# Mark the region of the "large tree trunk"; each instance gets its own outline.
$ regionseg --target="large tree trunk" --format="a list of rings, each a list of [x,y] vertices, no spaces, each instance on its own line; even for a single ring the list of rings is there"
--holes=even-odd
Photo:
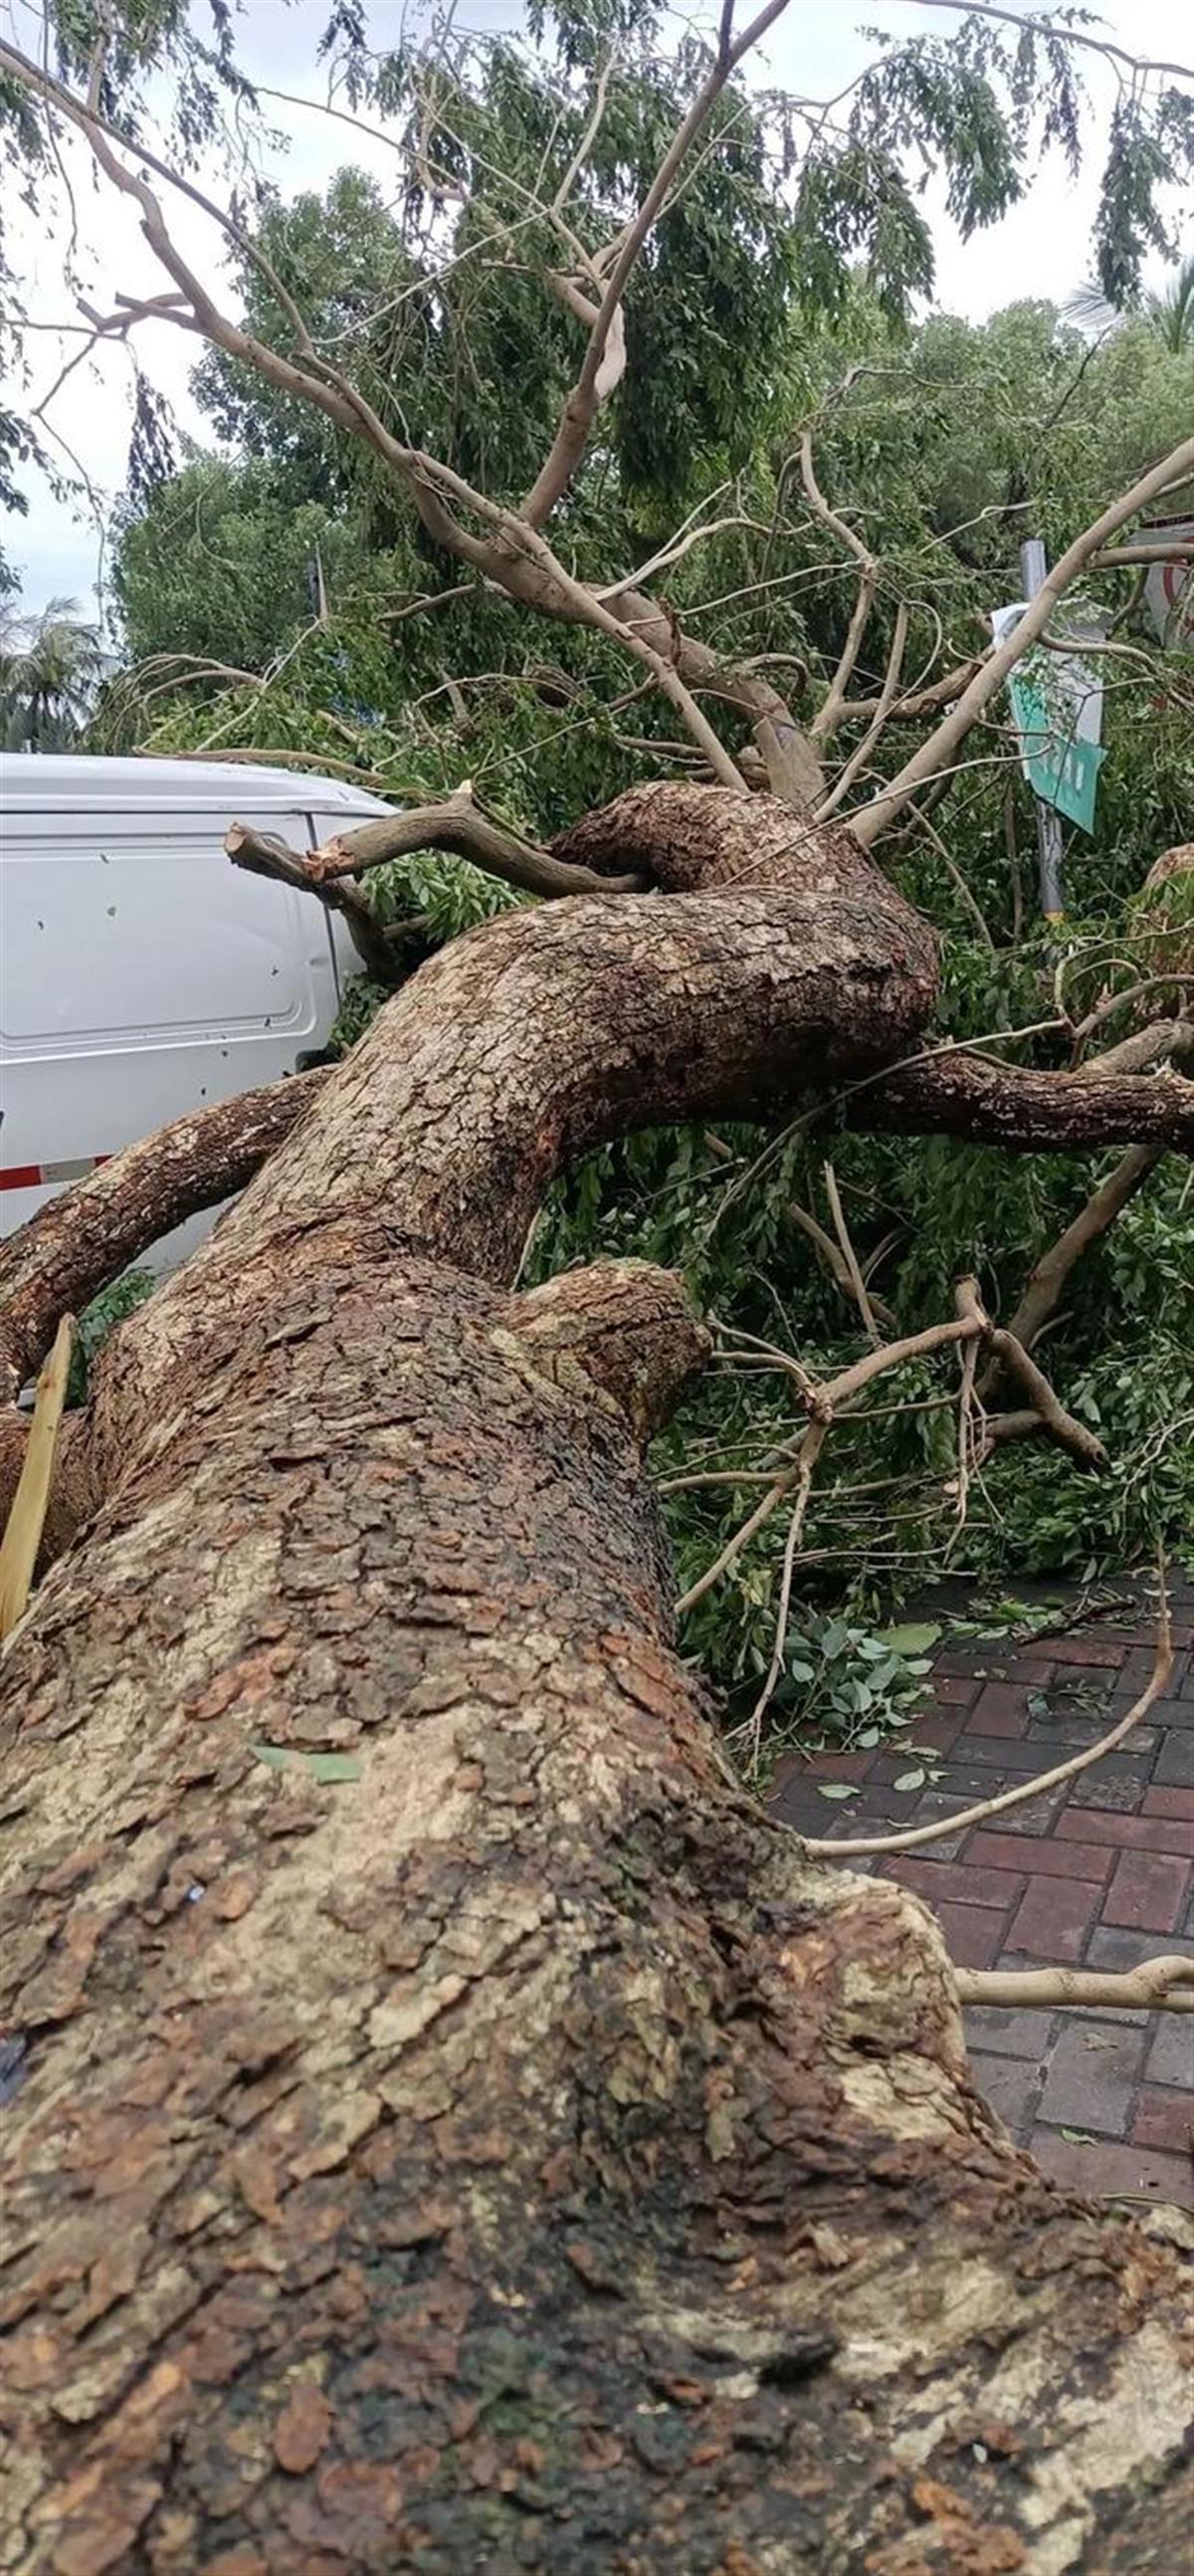
[[[857,1072],[915,1037],[934,995],[932,939],[843,834],[797,835],[778,808],[666,789],[631,799],[576,855],[628,864],[640,829],[673,896],[596,898],[508,917],[448,950],[395,999],[207,1245],[108,1346],[86,1431],[97,1516],[47,1578],[7,1652],[8,2018],[26,2041],[8,2130],[9,2509],[2,2564],[18,2571],[542,2570],[976,2576],[1177,2569],[1188,2530],[1173,2466],[1188,2405],[1174,2258],[1046,2186],[968,2087],[953,1981],[934,1919],[905,1891],[817,1866],[732,1783],[671,1632],[668,1577],[640,1453],[703,1349],[675,1281],[636,1265],[598,1265],[519,1298],[508,1287],[538,1194],[567,1153],[653,1117],[774,1111],[829,1068]]]

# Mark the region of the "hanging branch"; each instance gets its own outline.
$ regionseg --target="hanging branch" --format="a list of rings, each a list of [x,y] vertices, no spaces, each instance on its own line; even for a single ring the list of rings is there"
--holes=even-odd
[[[879,562],[855,531],[830,507],[820,489],[815,472],[810,431],[806,428],[801,436],[800,463],[802,482],[808,505],[818,520],[837,537],[860,565],[861,576],[846,639],[825,699],[809,727],[813,740],[822,741],[840,721],[847,686],[854,669],[864,633],[877,595],[879,576]]]
[[[531,528],[541,527],[563,497],[586,450],[595,417],[609,385],[602,373],[611,332],[632,271],[663,207],[672,182],[737,65],[783,11],[788,0],[770,0],[735,40],[726,23],[714,62],[661,161],[634,218],[622,237],[590,335],[580,374],[566,400],[548,456],[519,513]]]

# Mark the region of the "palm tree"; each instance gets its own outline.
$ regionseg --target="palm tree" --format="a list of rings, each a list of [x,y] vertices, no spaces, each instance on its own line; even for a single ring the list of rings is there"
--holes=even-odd
[[[6,749],[45,751],[65,749],[78,740],[106,662],[97,628],[83,620],[77,600],[56,597],[38,614],[14,615],[10,611],[0,615],[0,734]]]
[[[1161,292],[1145,295],[1143,309],[1146,317],[1167,350],[1174,354],[1181,354],[1194,347],[1194,251],[1179,264],[1173,283]]]
[[[1194,347],[1194,253],[1190,254],[1178,265],[1171,284],[1158,291],[1145,292],[1135,310],[1143,318],[1166,350],[1178,356]],[[1079,328],[1103,336],[1117,328],[1127,317],[1109,303],[1097,282],[1085,281],[1061,308],[1066,318]]]

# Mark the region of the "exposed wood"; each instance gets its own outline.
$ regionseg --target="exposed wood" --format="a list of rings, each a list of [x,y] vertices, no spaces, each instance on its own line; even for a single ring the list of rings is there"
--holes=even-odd
[[[1029,1970],[954,1970],[962,2003],[1008,2007],[1066,2008],[1194,2012],[1194,1961],[1182,1955],[1160,1955],[1126,1972],[1048,1968]]]
[[[52,1476],[34,1569],[34,1582],[40,1580],[47,1567],[70,1545],[99,1500],[88,1468],[86,1411],[65,1411],[59,1429]],[[32,1415],[14,1405],[0,1406],[0,1533],[6,1527],[28,1451]]]
[[[51,1492],[58,1436],[67,1389],[73,1340],[73,1317],[62,1317],[51,1353],[39,1374],[33,1418],[17,1484],[0,1544],[0,1640],[9,1635],[23,1616],[29,1596]]]
[[[550,852],[531,843],[482,809],[467,783],[442,802],[411,808],[338,834],[308,857],[307,867],[312,886],[326,885],[418,850],[437,847],[452,850],[503,881],[546,898],[638,890],[648,881],[634,874],[607,878],[588,868],[567,866]]]
[[[226,833],[224,847],[235,866],[314,895],[328,909],[337,911],[343,916],[364,967],[386,986],[395,982],[395,951],[383,925],[379,922],[365,899],[353,888],[323,881],[321,874],[302,855],[293,851],[279,838],[234,821]]]

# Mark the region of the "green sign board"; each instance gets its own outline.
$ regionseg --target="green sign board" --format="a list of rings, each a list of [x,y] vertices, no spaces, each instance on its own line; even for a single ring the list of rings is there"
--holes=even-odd
[[[1087,833],[1093,833],[1098,776],[1105,754],[1103,747],[1071,729],[1064,706],[1049,708],[1031,676],[1018,673],[1009,678],[1009,692],[1025,770],[1037,796]]]

